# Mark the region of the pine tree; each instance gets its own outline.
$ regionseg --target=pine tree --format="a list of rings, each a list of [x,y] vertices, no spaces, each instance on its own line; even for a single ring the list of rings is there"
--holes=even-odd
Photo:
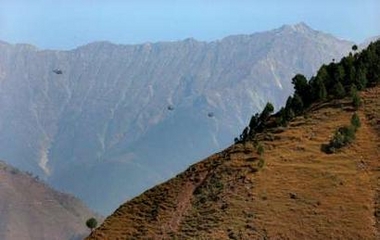
[[[359,90],[360,90],[364,89],[367,85],[367,80],[365,70],[364,72],[363,68],[359,68],[356,75],[356,79],[355,83],[358,89]]]
[[[344,80],[345,76],[345,71],[342,65],[338,64],[337,64],[334,69],[334,78],[336,82],[341,82],[341,84]]]
[[[302,113],[303,113],[304,109],[304,104],[301,97],[297,94],[294,94],[294,96],[292,102],[292,109],[293,109],[295,114],[298,115]]]
[[[274,110],[274,106],[269,102],[268,102],[261,113],[259,118],[261,122],[265,121],[270,115],[271,114],[272,114]]]
[[[313,77],[310,81],[309,84],[311,88],[311,99],[314,101],[321,100],[325,100],[327,97],[327,93],[326,88],[321,78],[317,77]]]
[[[322,66],[319,70],[316,77],[317,78],[321,81],[322,81],[326,88],[326,90],[331,87],[332,87],[331,80],[331,78],[328,71],[327,72],[328,66],[324,65],[322,65]]]
[[[295,94],[296,94],[302,99],[303,105],[308,106],[311,102],[312,101],[311,96],[311,89],[305,76],[301,74],[297,74],[292,80],[292,84],[294,85]]]
[[[334,89],[334,94],[337,98],[341,98],[345,97],[346,93],[344,88],[341,82],[339,82],[335,84]]]
[[[327,97],[327,91],[324,84],[323,85],[323,81],[319,86],[318,93],[318,99],[321,100],[325,100]]]

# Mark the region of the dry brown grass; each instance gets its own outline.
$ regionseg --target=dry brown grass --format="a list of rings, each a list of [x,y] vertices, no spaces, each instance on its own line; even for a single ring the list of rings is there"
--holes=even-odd
[[[321,153],[321,144],[328,143],[336,128],[349,124],[353,111],[348,100],[317,105],[306,117],[299,117],[292,121],[285,131],[271,131],[257,137],[266,150],[263,156],[258,156],[255,146],[251,143],[233,145],[229,148],[191,167],[185,172],[173,179],[148,191],[123,205],[112,215],[87,239],[282,239],[380,239],[379,230],[379,220],[375,215],[380,216],[380,126],[380,88],[376,87],[363,92],[363,105],[358,111],[362,124],[357,133],[355,142],[334,154]]]

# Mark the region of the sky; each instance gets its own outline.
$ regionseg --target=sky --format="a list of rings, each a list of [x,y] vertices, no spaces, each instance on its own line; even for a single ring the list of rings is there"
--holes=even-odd
[[[174,41],[192,38],[202,41],[213,41],[230,35],[241,34],[250,34],[274,29],[286,24],[294,24],[302,22],[317,30],[333,34],[339,38],[353,41],[359,43],[370,37],[380,35],[380,0],[241,0],[93,0],[0,0],[0,40],[12,43],[26,43],[34,45],[42,49],[53,49],[68,50],[95,41],[108,41],[120,44],[135,44],[147,42]]]

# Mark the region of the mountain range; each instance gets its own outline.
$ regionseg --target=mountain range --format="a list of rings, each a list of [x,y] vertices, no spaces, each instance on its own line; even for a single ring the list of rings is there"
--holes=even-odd
[[[109,213],[124,201],[173,176],[198,160],[230,145],[254,113],[260,111],[268,100],[278,109],[284,102],[293,89],[290,80],[298,72],[309,77],[315,73],[321,64],[337,60],[349,52],[354,43],[336,38],[331,35],[314,30],[303,23],[294,25],[285,25],[275,30],[247,35],[230,36],[214,42],[202,42],[191,39],[174,42],[163,42],[134,45],[118,45],[107,42],[95,42],[69,51],[41,50],[31,45],[0,43],[0,158],[23,170],[32,172],[59,190],[74,194],[95,210],[104,214]]]

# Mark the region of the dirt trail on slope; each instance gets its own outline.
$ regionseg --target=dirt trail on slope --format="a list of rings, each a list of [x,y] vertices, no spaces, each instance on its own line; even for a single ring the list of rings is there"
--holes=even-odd
[[[168,232],[168,230],[172,232],[177,232],[182,221],[183,217],[187,211],[191,206],[191,202],[194,190],[202,184],[202,183],[205,179],[207,175],[207,172],[203,172],[200,176],[200,180],[199,184],[194,185],[192,182],[186,182],[181,190],[181,194],[178,197],[177,201],[177,206],[175,210],[172,215],[172,219],[166,224],[164,226],[165,232]]]

